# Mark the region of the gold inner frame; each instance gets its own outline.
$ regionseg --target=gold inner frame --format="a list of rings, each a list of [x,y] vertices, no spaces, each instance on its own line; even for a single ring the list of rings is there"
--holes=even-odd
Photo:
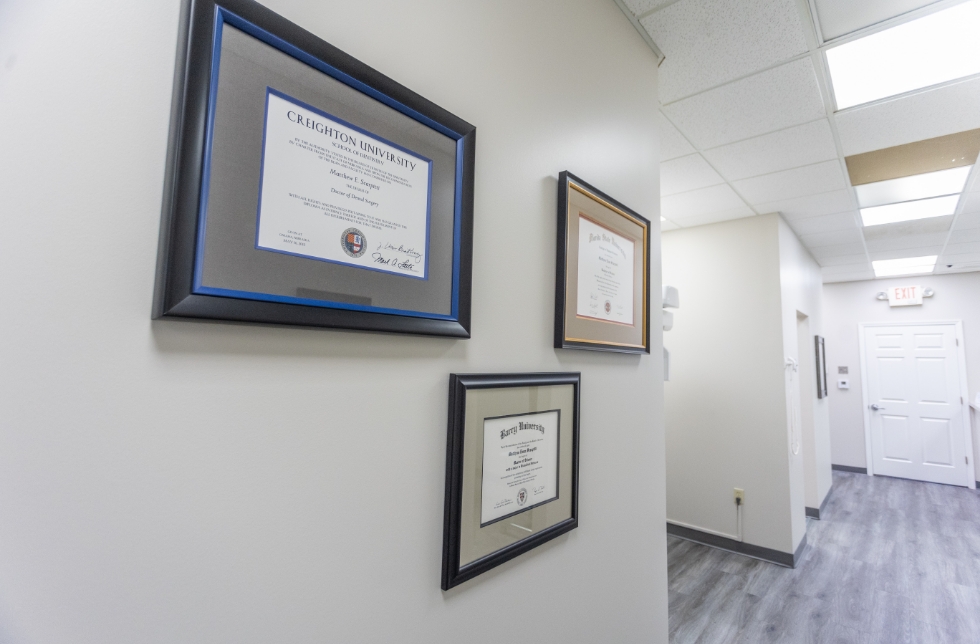
[[[574,190],[609,210],[625,218],[637,226],[643,231],[641,252],[642,260],[642,302],[640,326],[641,340],[640,344],[573,337],[566,332],[564,337],[565,341],[635,348],[647,348],[649,342],[647,317],[649,313],[648,301],[649,289],[649,271],[648,262],[649,226],[635,217],[596,195],[569,179],[568,184],[569,190]],[[568,256],[571,251],[571,245],[568,238],[571,228],[569,221],[572,211],[571,202],[569,199],[565,214],[566,220],[566,237],[564,241],[566,248],[565,300],[567,309],[569,298]],[[596,321],[601,324],[605,321]],[[577,275],[575,279],[577,285]]]

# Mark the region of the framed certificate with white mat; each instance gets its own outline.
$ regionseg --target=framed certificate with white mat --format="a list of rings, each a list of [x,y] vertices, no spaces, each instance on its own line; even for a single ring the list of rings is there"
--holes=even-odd
[[[556,278],[555,347],[633,353],[649,353],[649,294],[650,222],[631,209],[565,170],[559,178],[557,259]]]
[[[515,374],[452,374],[450,380],[442,585],[443,591],[459,585],[578,526],[578,454],[580,373],[519,373]]]
[[[469,338],[475,127],[252,0],[186,0],[179,39],[154,308],[154,318],[213,319]]]

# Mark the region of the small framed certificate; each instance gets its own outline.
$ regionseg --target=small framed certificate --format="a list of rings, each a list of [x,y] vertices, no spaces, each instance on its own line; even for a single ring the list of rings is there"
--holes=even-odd
[[[574,373],[451,375],[442,582],[445,591],[577,527],[579,403],[580,374]]]
[[[559,197],[556,286],[555,347],[649,354],[649,220],[566,171],[559,176]]]
[[[180,38],[153,317],[210,319],[342,328],[469,338],[475,127],[252,0],[189,0],[185,5]]]

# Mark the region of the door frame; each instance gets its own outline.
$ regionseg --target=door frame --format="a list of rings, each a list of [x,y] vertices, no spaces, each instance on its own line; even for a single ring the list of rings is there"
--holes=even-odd
[[[866,456],[867,475],[873,475],[873,454],[871,440],[871,417],[868,393],[866,354],[865,329],[879,327],[932,326],[954,326],[956,336],[960,386],[961,405],[967,457],[974,456],[971,423],[969,413],[969,399],[966,366],[965,342],[961,320],[929,320],[923,321],[861,322],[858,325],[859,337],[862,395]],[[966,487],[976,489],[976,463],[968,463]]]

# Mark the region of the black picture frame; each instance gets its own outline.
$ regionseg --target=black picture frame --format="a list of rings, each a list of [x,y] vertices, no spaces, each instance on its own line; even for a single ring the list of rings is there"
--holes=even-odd
[[[471,579],[578,527],[579,449],[579,433],[581,374],[576,372],[555,373],[451,374],[449,386],[449,413],[446,470],[442,575],[442,590],[448,590]],[[462,529],[464,476],[476,476],[476,472],[464,472],[464,447],[467,430],[478,431],[475,427],[466,428],[468,394],[476,390],[565,386],[572,386],[571,411],[571,456],[568,466],[570,482],[570,500],[568,516],[545,528],[464,565],[460,565]],[[554,410],[518,410],[512,415]],[[517,514],[529,512],[540,506],[530,506]],[[491,415],[482,420],[495,419],[502,416]]]
[[[476,128],[442,108],[252,0],[184,0],[178,44],[152,318],[202,319],[470,338],[474,173]],[[452,239],[452,249],[442,245],[446,258],[451,251],[452,275],[447,268],[443,282],[451,285],[451,292],[440,283],[438,293],[447,303],[443,312],[375,308],[355,298],[342,301],[316,295],[317,299],[305,299],[299,288],[293,298],[256,292],[243,297],[237,290],[224,295],[200,286],[199,269],[203,256],[204,212],[207,202],[207,170],[211,159],[212,114],[217,93],[217,58],[221,50],[220,35],[225,25],[230,25],[398,112],[455,141],[455,188],[452,211],[444,216],[453,221],[453,231],[441,230],[442,239]]]
[[[650,354],[650,221],[627,206],[568,171],[562,171],[559,176],[558,189],[554,347],[561,349],[577,349],[636,354]],[[577,284],[577,275],[573,276],[569,268],[569,259],[573,255],[578,258],[578,247],[571,248],[569,241],[570,195],[572,190],[586,196],[601,206],[638,226],[642,231],[640,256],[642,260],[640,298],[640,320],[633,320],[640,337],[635,342],[609,336],[621,330],[613,323],[598,321],[583,333],[572,331],[569,326],[582,318],[566,310],[573,300],[569,294],[569,280]]]
[[[820,336],[815,336],[815,343],[817,395],[818,399],[822,399],[828,395],[825,347],[825,339]]]

